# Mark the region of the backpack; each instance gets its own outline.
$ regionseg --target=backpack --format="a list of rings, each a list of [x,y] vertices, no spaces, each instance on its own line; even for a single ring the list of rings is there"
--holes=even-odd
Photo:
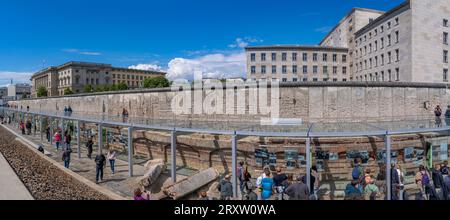
[[[360,174],[359,167],[357,166],[353,168],[352,175],[353,180],[359,180],[360,178]]]
[[[428,174],[425,172],[426,173],[422,174],[422,185],[429,185],[430,181]]]

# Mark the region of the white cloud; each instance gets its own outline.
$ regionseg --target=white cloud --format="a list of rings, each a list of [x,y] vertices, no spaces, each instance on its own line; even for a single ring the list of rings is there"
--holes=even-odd
[[[203,77],[214,78],[220,78],[241,77],[245,76],[246,62],[245,52],[239,50],[239,52],[228,54],[221,54],[219,53],[206,55],[196,58],[192,59],[180,58],[176,58],[171,60],[168,65],[167,76],[170,80],[181,79],[193,80],[194,76],[194,72],[203,72]]]
[[[254,43],[259,43],[263,42],[263,40],[256,38],[250,37],[246,37],[244,38],[237,38],[234,43],[233,43],[227,46],[230,48],[244,48],[248,46],[249,44]]]
[[[81,51],[77,49],[62,49],[61,51],[68,53],[74,53],[82,55],[95,56],[100,56],[103,54],[99,52],[87,51]]]
[[[31,75],[34,73],[28,72],[22,72],[4,71],[0,71],[0,86],[4,86],[8,84],[10,84],[11,79],[12,79],[14,84],[17,83],[30,83],[30,81]]]
[[[163,71],[163,68],[160,66],[156,64],[136,64],[138,65],[133,65],[128,68],[131,69],[144,70],[151,71]]]

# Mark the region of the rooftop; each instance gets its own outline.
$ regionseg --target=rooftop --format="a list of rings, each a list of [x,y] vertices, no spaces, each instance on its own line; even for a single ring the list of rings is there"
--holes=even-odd
[[[310,45],[267,45],[265,46],[250,46],[245,48],[246,51],[257,50],[271,50],[269,49],[278,50],[328,50],[348,52],[348,48],[330,47],[326,46]]]

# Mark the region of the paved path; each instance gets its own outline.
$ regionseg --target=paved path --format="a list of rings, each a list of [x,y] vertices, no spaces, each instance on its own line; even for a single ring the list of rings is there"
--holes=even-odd
[[[21,181],[9,164],[0,152],[0,200],[34,200],[32,196],[28,190],[25,186]]]

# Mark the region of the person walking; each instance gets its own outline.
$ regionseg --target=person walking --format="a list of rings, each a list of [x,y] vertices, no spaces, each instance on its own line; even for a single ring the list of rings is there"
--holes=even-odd
[[[29,121],[26,121],[26,135],[31,135],[32,125],[31,121],[27,120]]]
[[[61,136],[58,131],[54,134],[54,139],[57,151],[58,149],[59,151],[59,149],[61,142]]]
[[[96,182],[98,185],[99,181],[103,181],[103,171],[104,167],[106,164],[106,159],[104,155],[102,154],[98,154],[95,159],[96,167]]]
[[[67,168],[69,168],[71,157],[72,150],[70,148],[66,148],[63,153],[62,155],[62,159],[64,162],[64,166]]]
[[[286,188],[285,192],[288,196],[290,201],[291,200],[309,200],[309,195],[310,193],[307,185],[302,181],[302,177],[299,176],[296,181]]]
[[[47,126],[46,129],[46,137],[48,142],[52,141],[50,139],[51,136],[50,127],[50,126]]]
[[[441,114],[442,116],[442,110],[439,105],[437,105],[434,111],[435,117],[435,123],[437,127],[442,127]]]
[[[115,151],[111,148],[108,153],[107,157],[109,161],[111,169],[112,174],[116,173],[115,172],[115,166],[116,156],[117,158],[116,153],[116,151]]]
[[[265,178],[262,179],[261,184],[262,191],[261,195],[261,199],[264,200],[269,200],[272,195],[273,195],[274,187],[274,182],[272,178],[271,179],[271,174],[270,170],[266,170],[265,174]]]
[[[244,162],[242,161],[240,161],[237,168],[237,177],[239,181],[239,186],[240,186],[239,188],[241,192],[241,195],[243,191],[244,175],[243,177],[244,171]]]
[[[444,198],[447,198],[447,189],[445,186],[444,177],[442,176],[441,169],[441,165],[437,163],[432,170],[432,177],[434,189],[435,189],[438,197],[438,200],[444,200]]]
[[[399,194],[398,196],[399,200],[407,200],[407,198],[405,198],[404,184],[405,178],[404,173],[400,164],[397,164],[397,169],[396,169],[398,176],[399,184]]]
[[[399,200],[399,194],[400,178],[399,180],[400,175],[398,173],[397,168],[395,163],[392,163],[391,166],[391,200]]]
[[[419,170],[415,176],[415,182],[418,187],[420,190],[420,195],[421,199],[427,200],[429,199],[429,195],[431,191],[431,176],[429,172],[427,171],[423,165],[420,165]]]
[[[22,133],[22,135],[25,135],[25,123],[24,125],[23,121],[20,121],[19,127]]]
[[[220,200],[230,200],[233,195],[233,191],[232,184],[230,181],[231,177],[231,175],[226,175],[224,179],[222,179],[218,186],[218,189],[220,193]]]
[[[64,139],[65,143],[65,147],[69,149],[71,148],[71,142],[72,138],[69,131],[65,131],[65,141]]]
[[[241,191],[242,195],[242,199],[245,200],[249,200],[246,198],[250,195],[249,194],[251,188],[253,192],[254,185],[251,182],[251,175],[248,171],[248,168],[246,168],[243,175],[244,180],[243,183],[243,190]]]
[[[93,148],[93,143],[94,145],[92,138],[89,138],[86,144],[87,151],[88,151],[87,156],[89,159],[93,159],[90,157],[92,156]]]
[[[277,195],[277,200],[283,200],[283,196],[285,188],[284,187],[283,182],[287,180],[288,178],[286,174],[282,173],[282,171],[281,167],[277,167],[276,169],[276,173],[273,178],[274,185],[275,191]]]

